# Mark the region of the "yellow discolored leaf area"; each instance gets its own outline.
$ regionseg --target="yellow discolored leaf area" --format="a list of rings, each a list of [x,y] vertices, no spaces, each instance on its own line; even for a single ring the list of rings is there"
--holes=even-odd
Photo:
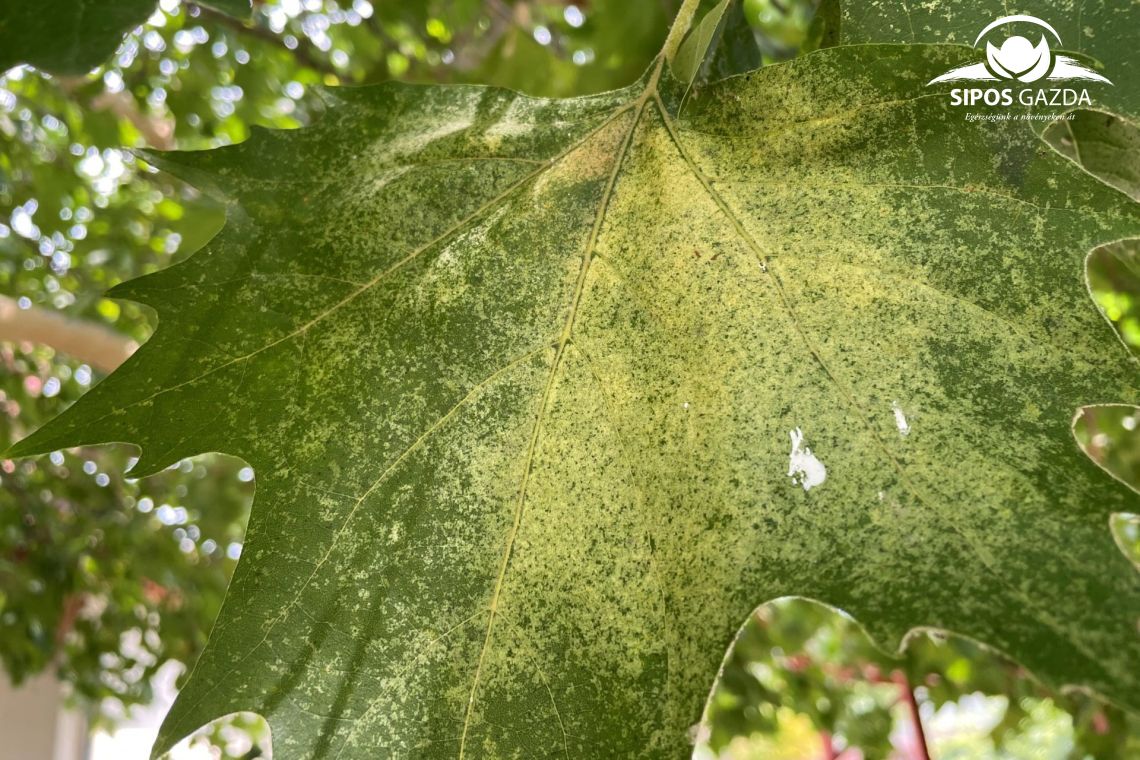
[[[1135,508],[1135,495],[1080,453],[1069,427],[1080,404],[1137,401],[1137,366],[1087,294],[1084,259],[1096,246],[1140,233],[1137,205],[1053,151],[1024,122],[968,122],[928,80],[974,58],[969,49],[931,44],[837,47],[703,88],[685,101],[662,60],[625,91],[552,102],[493,88],[389,85],[330,91],[330,112],[317,126],[293,132],[258,132],[245,144],[209,152],[155,155],[160,166],[226,198],[229,222],[215,240],[189,260],[112,292],[156,307],[160,329],[126,364],[50,425],[14,447],[18,455],[107,440],[138,443],[143,475],[201,451],[240,455],[256,469],[258,490],[244,552],[209,644],[165,723],[156,753],[215,716],[246,709],[269,718],[276,757],[683,758],[726,647],[754,607],[781,595],[808,596],[849,611],[887,647],[918,626],[947,629],[1000,647],[1050,684],[1082,683],[1129,707],[1140,707],[1140,577],[1111,540],[1109,514]]]

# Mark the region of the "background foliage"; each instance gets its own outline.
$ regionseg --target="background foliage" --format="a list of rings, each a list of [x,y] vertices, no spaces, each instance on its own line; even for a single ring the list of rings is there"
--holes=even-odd
[[[677,2],[463,0],[423,3],[313,0],[257,1],[247,21],[208,7],[163,0],[145,25],[130,32],[110,60],[90,74],[51,76],[23,67],[0,79],[0,289],[21,308],[53,309],[143,342],[155,321],[144,306],[102,298],[105,289],[192,253],[221,227],[222,211],[191,188],[153,171],[124,147],[202,149],[245,140],[252,127],[294,128],[320,117],[318,86],[386,81],[490,82],[536,94],[566,96],[622,86],[638,76],[659,48]],[[253,487],[251,471],[227,457],[203,457],[139,482],[124,475],[132,456],[125,446],[58,452],[46,460],[0,461],[0,657],[13,681],[53,669],[96,723],[113,724],[126,707],[151,699],[149,678],[168,659],[191,663],[203,644],[238,554]],[[702,752],[735,757],[918,757],[906,695],[917,696],[934,757],[1128,757],[1140,752],[1135,720],[1083,696],[1048,693],[1012,664],[964,640],[919,636],[900,661],[876,650],[850,620],[814,604],[793,600],[761,609],[743,632],[712,701],[712,727]],[[0,441],[17,440],[72,402],[98,379],[98,371],[36,344],[0,343]],[[1095,262],[1091,278],[1094,295],[1132,347],[1140,346],[1140,269],[1133,250],[1119,246]],[[810,30],[812,3],[747,0],[743,10],[768,63],[820,43]],[[1077,430],[1088,452],[1120,476],[1140,483],[1135,409],[1116,407],[1089,412]],[[1117,535],[1140,558],[1136,521],[1120,520]],[[223,751],[226,731],[217,727],[205,737]],[[241,727],[261,736],[254,722]]]

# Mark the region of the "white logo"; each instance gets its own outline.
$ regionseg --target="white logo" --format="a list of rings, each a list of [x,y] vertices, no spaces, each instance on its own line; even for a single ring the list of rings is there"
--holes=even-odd
[[[1067,56],[1054,54],[1043,32],[1036,46],[1026,37],[1017,35],[1008,37],[997,48],[992,42],[986,41],[986,61],[955,68],[931,80],[927,86],[937,83],[968,80],[979,81],[1012,81],[1031,83],[1044,79],[1053,80],[1087,80],[1113,84],[1110,80],[1090,68]],[[1061,38],[1054,28],[1046,22],[1029,15],[1013,15],[1000,18],[991,23],[981,31],[974,43],[975,48],[990,31],[1003,24],[1021,22],[1032,24],[1045,30],[1061,45]]]

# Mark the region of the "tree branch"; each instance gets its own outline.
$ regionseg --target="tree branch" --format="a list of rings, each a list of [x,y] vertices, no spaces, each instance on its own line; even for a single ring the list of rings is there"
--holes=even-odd
[[[837,760],[838,755],[837,755],[831,733],[825,730],[820,733],[823,753],[823,760]]]
[[[105,89],[97,94],[84,100],[79,95],[79,91],[87,82],[87,76],[60,77],[56,80],[63,93],[77,100],[92,111],[108,111],[118,118],[128,121],[139,131],[148,146],[161,150],[171,150],[175,147],[174,138],[174,123],[169,119],[144,113],[133,95],[125,90],[114,92]]]
[[[0,295],[0,341],[29,342],[45,345],[79,360],[104,373],[110,373],[126,360],[139,346],[136,342],[114,331],[99,325],[72,319],[54,311],[37,307],[21,309],[15,300]]]
[[[172,150],[175,146],[173,135],[175,127],[170,120],[146,115],[141,112],[134,97],[127,91],[112,92],[105,90],[91,99],[89,104],[92,110],[107,110],[119,118],[129,121],[142,134],[147,146],[161,150]]]
[[[246,34],[287,51],[295,57],[299,63],[320,73],[340,77],[344,75],[327,62],[317,57],[308,49],[303,41],[299,41],[295,48],[288,47],[282,38],[266,28],[243,22],[211,8],[187,2],[187,8],[195,16],[228,28],[240,34]]]
[[[907,707],[908,713],[914,733],[915,733],[917,760],[931,760],[924,729],[922,723],[919,708],[913,690],[906,673],[901,670],[897,670],[893,673],[894,679],[900,691],[900,697]]]

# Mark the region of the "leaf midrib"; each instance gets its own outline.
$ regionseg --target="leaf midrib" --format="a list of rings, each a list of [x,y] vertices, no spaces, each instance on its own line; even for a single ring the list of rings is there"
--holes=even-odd
[[[483,666],[493,633],[499,602],[513,547],[521,525],[525,507],[527,490],[542,426],[566,349],[570,342],[592,259],[617,179],[649,100],[657,96],[657,87],[664,61],[664,57],[659,57],[646,87],[638,98],[622,108],[636,106],[636,112],[617,152],[598,206],[584,252],[569,311],[560,334],[555,354],[542,394],[525,457],[517,504],[490,602],[487,626],[479,654],[466,709],[457,760],[464,760],[467,740]],[[568,753],[565,731],[563,729],[563,750]]]

